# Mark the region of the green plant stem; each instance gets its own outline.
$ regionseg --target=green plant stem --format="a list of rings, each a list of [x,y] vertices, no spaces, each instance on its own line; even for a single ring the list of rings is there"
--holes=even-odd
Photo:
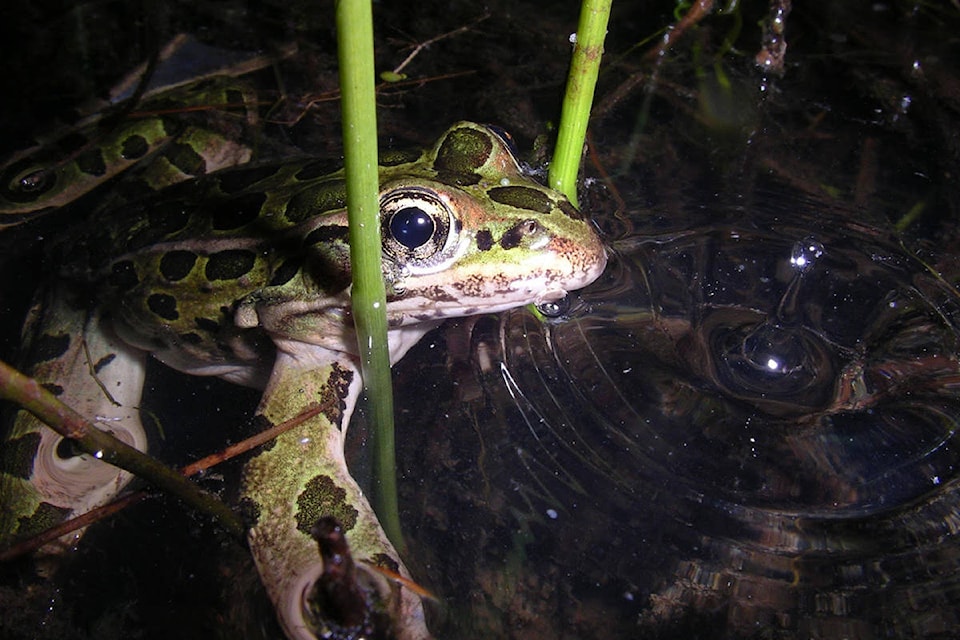
[[[112,465],[130,472],[162,491],[176,496],[189,505],[213,516],[233,535],[242,538],[245,530],[239,517],[225,504],[213,496],[203,491],[174,469],[170,469],[151,457],[98,429],[82,416],[63,403],[35,381],[0,361],[0,398],[8,399],[18,404],[63,436],[73,440],[80,450]]]
[[[379,192],[372,13],[370,0],[338,0],[336,10],[346,179],[352,278],[352,307],[360,351],[362,373],[373,425],[374,475],[373,499],[374,506],[386,534],[399,549],[403,546],[398,507],[394,445],[393,405],[387,332],[385,287],[383,282],[379,214]]]
[[[548,182],[551,187],[566,195],[572,203],[578,206],[577,191],[577,180],[596,83],[598,76],[612,0],[583,0],[568,80],[562,107],[557,143],[549,173]]]

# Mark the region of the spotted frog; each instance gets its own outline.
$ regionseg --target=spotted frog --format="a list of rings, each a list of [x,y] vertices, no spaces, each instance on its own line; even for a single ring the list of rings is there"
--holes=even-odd
[[[120,180],[112,196],[130,199],[136,193],[146,193],[221,169],[249,162],[253,156],[251,145],[259,119],[254,91],[240,79],[218,76],[171,89],[163,88],[147,95],[129,117],[113,123],[103,113],[95,112],[69,127],[56,129],[38,137],[33,145],[15,152],[0,163],[0,229],[25,223],[66,206],[112,180]],[[116,109],[116,105],[98,107]]]
[[[407,572],[350,472],[344,457],[344,437],[361,385],[350,303],[351,280],[343,172],[326,175],[315,161],[305,160],[224,171],[169,187],[155,195],[95,216],[88,228],[55,249],[59,275],[32,323],[33,375],[67,402],[120,438],[144,450],[147,442],[138,413],[147,354],[189,374],[218,376],[264,390],[255,420],[269,428],[316,406],[323,411],[264,447],[245,465],[242,494],[250,518],[249,543],[257,566],[288,637],[307,638],[331,633],[328,622],[313,615],[307,599],[323,567],[309,530],[319,518],[333,515],[341,525],[356,558],[403,574]],[[596,280],[606,265],[605,250],[589,221],[563,196],[524,175],[511,149],[496,130],[462,121],[446,131],[432,149],[419,154],[397,154],[380,165],[380,225],[392,364],[443,318],[500,311],[526,304],[553,301]],[[60,437],[21,411],[5,444],[0,535],[8,542],[110,500],[128,480],[127,475],[89,456],[75,455]],[[429,636],[418,597],[408,590],[380,587],[397,638],[423,638]]]

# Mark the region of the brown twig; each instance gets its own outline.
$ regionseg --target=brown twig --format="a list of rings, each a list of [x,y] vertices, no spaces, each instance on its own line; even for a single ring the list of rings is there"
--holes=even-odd
[[[490,13],[485,13],[471,23],[421,42],[413,46],[411,52],[392,72],[395,76],[399,76],[403,70],[419,53],[433,44],[439,41],[470,30],[471,28],[490,17]]]
[[[297,101],[297,104],[282,108],[278,103],[277,109],[290,110],[299,107],[299,112],[287,118],[267,116],[266,121],[273,124],[278,124],[286,126],[293,126],[300,122],[314,106],[323,103],[336,101],[340,99],[340,89],[332,89],[322,93],[308,95]],[[376,93],[380,96],[387,95],[387,90],[391,90],[388,95],[392,96],[401,92],[393,92],[392,90],[413,87],[417,88],[432,82],[452,79],[474,74],[476,70],[465,70],[421,78],[411,78],[389,82],[381,82],[376,85]]]
[[[38,534],[0,551],[0,562],[8,561],[31,552],[67,534],[100,521],[142,501],[151,495],[146,491],[141,490],[125,495],[107,504],[65,521]],[[180,469],[179,473],[186,477],[190,477],[231,459],[264,444],[326,410],[333,400],[321,404],[312,406],[292,418],[214,454],[207,456]]]
[[[0,397],[17,403],[62,436],[72,439],[80,450],[106,462],[135,474],[161,490],[174,494],[190,505],[217,518],[231,533],[241,536],[245,530],[239,517],[223,502],[201,489],[174,470],[96,427],[82,416],[59,400],[37,382],[4,363],[0,361]]]

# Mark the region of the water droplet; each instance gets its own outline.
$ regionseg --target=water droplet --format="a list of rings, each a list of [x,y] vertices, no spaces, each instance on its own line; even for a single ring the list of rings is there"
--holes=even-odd
[[[570,310],[571,304],[569,297],[565,296],[559,299],[545,302],[535,303],[536,308],[541,314],[547,318],[557,318],[562,316]]]
[[[792,248],[790,260],[790,264],[798,270],[802,272],[807,270],[812,267],[815,263],[823,254],[824,250],[823,245],[812,236],[809,236],[803,240],[796,242]]]

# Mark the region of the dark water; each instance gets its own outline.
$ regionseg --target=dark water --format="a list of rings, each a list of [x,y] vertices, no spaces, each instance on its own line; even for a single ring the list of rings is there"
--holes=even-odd
[[[708,15],[661,57],[647,54],[673,19],[671,3],[618,3],[610,32],[585,172],[591,179],[581,198],[610,245],[611,263],[602,279],[538,320],[528,309],[454,322],[429,336],[396,368],[401,502],[411,572],[441,600],[427,605],[432,629],[442,638],[953,638],[960,632],[960,554],[956,432],[960,408],[956,281],[958,140],[955,30],[960,18],[952,3],[798,3],[787,19],[788,65],[782,78],[753,66],[770,3],[743,3]],[[2,567],[2,637],[276,637],[278,633],[246,553],[204,520],[163,501],[151,501],[90,532],[55,583],[37,579],[28,561]],[[4,108],[26,129],[45,124],[143,59],[153,43],[185,28],[218,47],[262,51],[293,40],[299,53],[256,77],[265,89],[265,137],[291,147],[336,155],[337,103],[310,100],[336,84],[329,8],[230,2],[215,5],[175,3],[163,11],[123,3],[57,8],[6,23],[24,38],[8,60],[7,84],[24,88]],[[555,118],[577,7],[493,2],[488,20],[474,3],[412,6],[383,2],[376,7],[380,67],[395,67],[413,44],[469,24],[464,34],[434,43],[408,72],[423,84],[382,90],[380,118],[385,142],[426,144],[451,121],[467,118],[504,125],[525,148]],[[257,400],[227,385],[168,375],[156,368],[150,400],[170,434],[160,453],[169,460],[191,459],[238,437]],[[35,285],[19,279],[3,288],[4,356],[14,350],[19,316]],[[12,256],[60,229],[40,228],[4,241],[3,274],[21,266]],[[229,496],[236,464],[203,480]],[[296,125],[281,125],[279,116],[304,115]],[[141,30],[116,29],[136,15]],[[362,414],[353,428],[361,446]]]
[[[504,588],[509,613],[531,607],[531,600],[560,615],[541,637],[572,633],[573,637],[669,637],[688,625],[702,637],[908,637],[950,632],[955,627],[957,488],[957,422],[956,293],[888,237],[820,215],[808,219],[796,205],[789,221],[755,212],[742,223],[615,241],[616,259],[602,280],[574,297],[557,323],[540,323],[525,310],[509,313],[473,334],[490,361],[483,401],[471,404],[478,425],[461,425],[443,436],[467,441],[477,482],[458,486],[457,511],[496,509],[505,529],[499,543],[469,536],[485,552],[488,546],[525,558],[507,586],[480,581],[492,600]],[[438,565],[454,561],[437,550],[430,560]],[[544,600],[544,576],[553,576],[551,597]],[[445,455],[462,464],[460,448]],[[538,582],[531,592],[525,588],[532,574]],[[444,470],[431,469],[446,486]]]

